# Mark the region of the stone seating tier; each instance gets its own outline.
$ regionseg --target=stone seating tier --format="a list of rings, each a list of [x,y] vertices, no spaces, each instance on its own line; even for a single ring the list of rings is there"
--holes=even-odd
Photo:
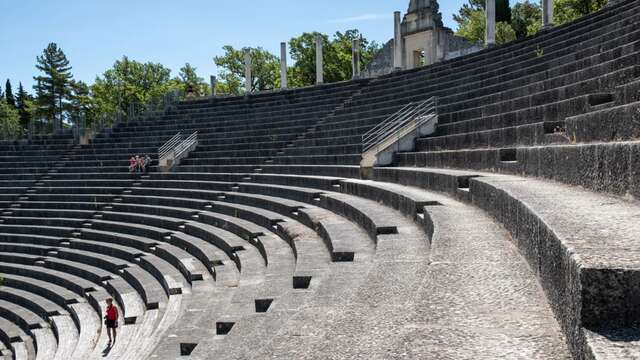
[[[18,359],[114,358],[207,359],[213,354],[223,359],[341,357],[393,358],[401,355],[420,358],[436,353],[449,358],[632,359],[640,356],[637,338],[638,259],[636,255],[637,179],[637,115],[640,108],[638,2],[627,0],[569,24],[520,41],[418,69],[396,72],[379,78],[227,98],[186,101],[98,134],[88,145],[74,145],[68,132],[21,142],[0,142],[0,309],[0,354]],[[434,136],[418,139],[414,151],[396,154],[394,166],[360,171],[361,135],[407,103],[433,96],[439,96],[439,128]],[[198,130],[200,145],[171,173],[158,173],[156,150],[177,132],[189,133]],[[104,355],[106,336],[100,320],[108,296],[114,298],[123,315],[118,344]],[[129,174],[128,157],[137,154],[151,154],[154,161],[147,174]]]

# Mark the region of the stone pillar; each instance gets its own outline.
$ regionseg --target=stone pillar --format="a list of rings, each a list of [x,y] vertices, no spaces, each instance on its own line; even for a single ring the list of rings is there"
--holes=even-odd
[[[252,61],[249,47],[244,50],[245,73],[245,89],[246,93],[250,93],[252,89]]]
[[[355,79],[360,78],[360,40],[355,39],[357,40],[353,40],[352,45],[352,74],[353,74],[352,78]]]
[[[449,51],[449,37],[447,33],[444,32],[443,31],[441,40],[442,44],[442,52],[441,56],[439,60],[443,61],[447,59],[447,55]]]
[[[216,76],[212,75],[211,74],[210,79],[211,92],[213,96],[217,96],[216,95],[217,79]]]
[[[280,56],[281,57],[280,66],[281,88],[285,90],[288,86],[287,79],[287,46],[286,42],[281,42],[280,47],[281,47],[281,51]]]
[[[434,28],[431,32],[430,42],[429,46],[426,46],[424,53],[425,57],[426,65],[430,65],[434,64],[437,60],[438,44],[438,30]]]
[[[495,0],[486,0],[486,22],[485,45],[490,48],[496,44],[496,5]]]
[[[401,29],[401,13],[397,10],[394,14],[394,40],[393,44],[394,48],[393,59],[393,65],[395,69],[403,68],[403,59],[402,61],[403,53],[403,49]]]
[[[542,7],[543,15],[542,13],[543,28],[549,28],[553,26],[554,10],[553,0],[542,0]]]
[[[323,37],[319,34],[317,35],[316,36],[316,84],[321,84],[324,82],[323,79]]]

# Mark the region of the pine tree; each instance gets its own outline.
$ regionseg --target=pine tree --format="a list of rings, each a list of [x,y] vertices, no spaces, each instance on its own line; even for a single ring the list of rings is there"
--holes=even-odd
[[[5,95],[6,103],[10,106],[14,107],[15,109],[16,105],[15,98],[12,91],[12,87],[9,79],[7,79],[5,86]]]
[[[32,101],[32,97],[25,91],[20,81],[18,91],[16,98],[16,107],[19,113],[21,123],[22,127],[27,128],[31,118],[31,114],[30,109]]]
[[[33,78],[38,82],[34,87],[37,97],[36,102],[38,107],[37,110],[38,115],[43,116],[54,124],[54,128],[61,128],[64,116],[64,112],[72,95],[71,83],[72,83],[71,67],[67,58],[63,51],[54,43],[50,43],[41,56],[37,56],[37,61],[36,68],[44,74]]]

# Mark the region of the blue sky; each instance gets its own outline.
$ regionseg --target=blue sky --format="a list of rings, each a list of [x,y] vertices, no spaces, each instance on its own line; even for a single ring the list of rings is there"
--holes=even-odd
[[[391,38],[393,30],[393,10],[406,11],[409,0],[236,0],[232,1],[210,0],[169,1],[165,0],[0,0],[0,85],[4,90],[4,83],[9,77],[15,89],[21,80],[30,92],[35,72],[35,60],[49,42],[55,42],[62,47],[71,62],[75,78],[90,83],[123,55],[142,62],[159,62],[173,70],[173,76],[183,64],[188,62],[197,67],[199,76],[207,78],[217,70],[211,58],[221,54],[222,45],[230,44],[236,47],[261,46],[279,55],[279,43],[307,31],[320,31],[326,33],[358,28],[370,39],[383,42]],[[453,27],[452,15],[465,0],[439,0],[446,26]]]

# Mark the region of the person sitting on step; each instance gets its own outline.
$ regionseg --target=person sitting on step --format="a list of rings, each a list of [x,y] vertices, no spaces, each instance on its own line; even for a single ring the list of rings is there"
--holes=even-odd
[[[132,156],[129,161],[129,172],[133,173],[136,169],[137,165],[137,161],[135,157],[133,156]]]
[[[139,173],[143,171],[143,157],[139,155],[136,155],[135,159],[136,161],[136,169],[135,167],[136,173]]]
[[[143,163],[142,172],[145,173],[147,172],[147,168],[151,165],[151,162],[152,160],[148,154],[146,154],[143,160]]]

